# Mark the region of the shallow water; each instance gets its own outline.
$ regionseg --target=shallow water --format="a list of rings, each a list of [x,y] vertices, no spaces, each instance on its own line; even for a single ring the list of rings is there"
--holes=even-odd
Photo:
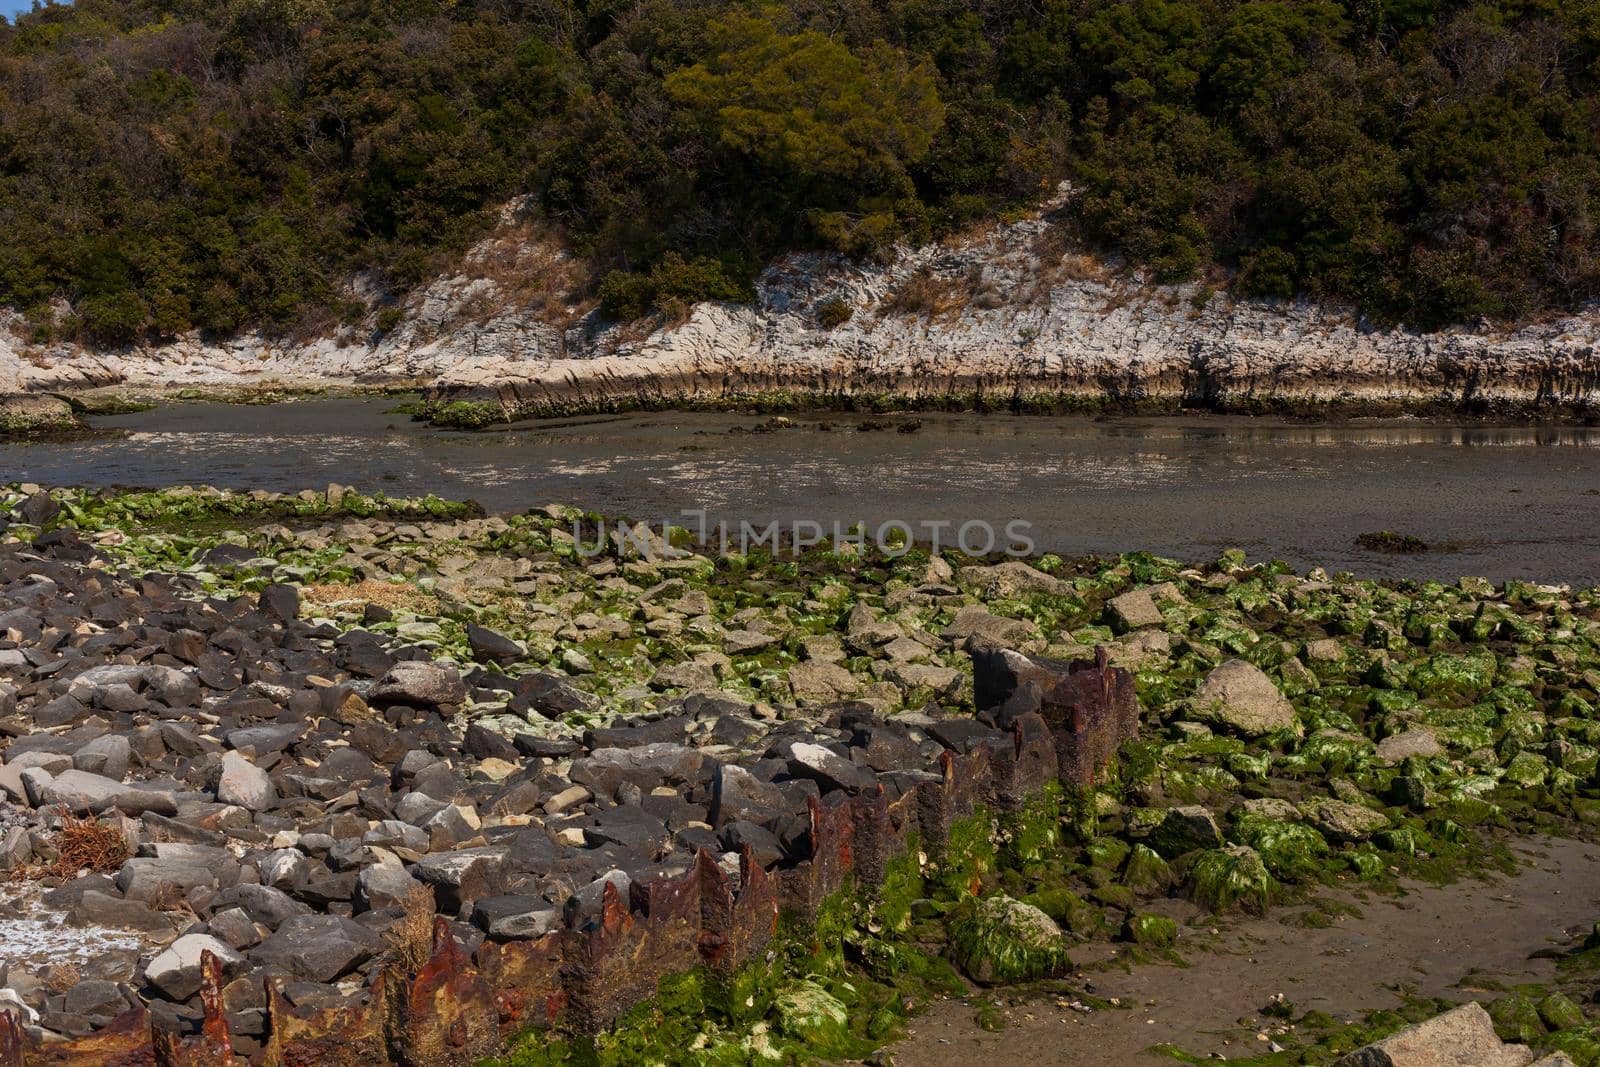
[[[1387,421],[1313,425],[1212,417],[1132,419],[924,415],[919,432],[861,431],[862,416],[798,416],[793,429],[754,434],[759,417],[673,413],[532,423],[481,433],[440,431],[385,412],[392,398],[358,398],[251,407],[192,403],[93,421],[124,434],[84,442],[0,443],[0,482],[159,486],[196,483],[283,490],[322,486],[331,481],[391,493],[475,498],[492,510],[508,512],[555,500],[637,519],[685,521],[679,513],[704,508],[712,521],[907,522],[1026,522],[1038,549],[1070,553],[1148,550],[1185,559],[1209,559],[1226,547],[1244,548],[1253,559],[1282,558],[1303,569],[1318,565],[1375,576],[1523,578],[1600,585],[1600,430]],[[1455,545],[1455,551],[1396,556],[1357,548],[1356,535],[1383,528]]]

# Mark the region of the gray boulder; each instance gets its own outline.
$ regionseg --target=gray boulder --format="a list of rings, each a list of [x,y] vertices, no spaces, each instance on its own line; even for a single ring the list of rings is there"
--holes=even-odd
[[[358,878],[355,902],[357,911],[373,910],[404,905],[411,894],[421,887],[421,883],[414,878],[402,867],[391,864],[375,864],[362,869]]]
[[[1246,737],[1255,737],[1286,729],[1298,729],[1299,725],[1293,707],[1267,675],[1250,663],[1235,659],[1223,663],[1210,672],[1194,698],[1194,717]]]
[[[1363,806],[1333,799],[1319,799],[1303,804],[1301,810],[1305,818],[1328,839],[1337,843],[1352,843],[1364,840],[1389,826],[1390,820],[1385,814]]]
[[[1147,589],[1137,589],[1111,598],[1108,605],[1113,620],[1121,630],[1130,630],[1151,626],[1160,626],[1163,620],[1159,609],[1150,593]]]
[[[127,738],[119,734],[107,734],[86,743],[75,751],[72,757],[73,766],[80,770],[101,775],[112,780],[120,781],[127,775],[131,754],[131,748]]]
[[[1444,754],[1444,749],[1433,731],[1424,727],[1417,727],[1385,738],[1376,745],[1376,758],[1385,763],[1396,764],[1411,756],[1427,758]]]
[[[1469,1003],[1346,1055],[1335,1062],[1334,1067],[1529,1067],[1536,1055],[1524,1045],[1504,1045],[1496,1034],[1491,1017],[1478,1003]]]
[[[586,758],[573,761],[569,776],[574,783],[586,786],[597,796],[613,797],[621,783],[628,782],[646,792],[658,786],[683,784],[697,779],[704,762],[704,756],[699,750],[675,743],[657,742],[631,748],[597,748]]]
[[[277,800],[277,792],[269,775],[234,750],[224,754],[222,761],[222,770],[217,789],[217,797],[220,802],[239,806],[253,812],[267,811]]]
[[[415,865],[412,872],[417,879],[433,888],[438,910],[446,914],[459,912],[464,903],[494,895],[500,891],[506,863],[506,851],[496,848],[481,847],[428,855]]]
[[[222,963],[224,981],[237,976],[246,966],[246,959],[221,940],[206,934],[189,934],[179,938],[150,961],[145,970],[145,980],[169,1000],[183,1001],[194,995],[200,989],[202,953],[209,950]]]
[[[176,800],[171,792],[127,786],[108,777],[72,768],[52,777],[37,768],[24,772],[23,778],[30,800],[35,800],[35,806],[62,806],[74,814],[98,814],[115,809],[129,815],[138,815],[148,811],[169,816],[177,814]]]
[[[435,707],[443,705],[458,705],[466,699],[466,687],[458,671],[443,664],[419,661],[401,661],[394,664],[373,686],[368,697],[374,703],[399,704],[421,707]]]
[[[259,964],[281,967],[298,977],[315,982],[331,982],[351,972],[384,950],[384,943],[376,933],[351,920],[332,915],[303,914],[287,917],[273,934],[249,952],[250,958]]]

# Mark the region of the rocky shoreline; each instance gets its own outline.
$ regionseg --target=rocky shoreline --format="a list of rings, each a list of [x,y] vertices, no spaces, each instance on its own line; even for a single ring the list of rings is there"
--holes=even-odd
[[[468,426],[528,416],[682,407],[787,411],[818,408],[1134,412],[1193,410],[1334,416],[1411,414],[1567,420],[1592,418],[1600,397],[1600,311],[1590,307],[1563,318],[1511,327],[1484,324],[1434,332],[1375,327],[1338,306],[1239,300],[1203,285],[1159,286],[1116,271],[1061,243],[1045,213],[947,242],[904,250],[892,263],[877,266],[808,255],[794,256],[761,275],[754,304],[696,304],[683,322],[610,323],[588,304],[562,305],[542,290],[529,297],[504,271],[506,234],[492,236],[464,259],[459,272],[385,306],[390,316],[301,341],[252,334],[221,343],[196,337],[115,352],[30,340],[19,317],[0,317],[0,394],[51,392],[152,398],[199,390],[228,394],[351,388],[426,388],[441,421]],[[518,246],[512,259],[548,265],[566,256],[560,249]]]
[[[170,1063],[468,1063],[502,1053],[518,1064],[591,1060],[865,1056],[935,991],[1062,976],[1075,945],[1114,939],[1136,954],[1184,951],[1189,934],[1156,905],[1178,895],[1209,912],[1267,909],[1342,882],[1381,891],[1398,877],[1446,878],[1501,862],[1497,835],[1600,822],[1600,592],[1514,583],[1399,584],[1295,573],[1230,554],[1203,568],[1133,554],[1118,560],[985,560],[829,545],[800,555],[716,556],[674,531],[627,530],[559,507],[501,519],[441,499],[389,499],[340,487],[289,495],[192,490],[119,494],[23,486],[0,492],[0,721],[6,813],[0,864],[38,895],[12,902],[17,919],[137,937],[143,947],[102,950],[78,967],[9,962],[0,991],[0,1046],[13,1062],[92,1063],[122,1054]],[[1571,1051],[1590,1022],[1510,996],[1489,1005],[1504,1037]]]

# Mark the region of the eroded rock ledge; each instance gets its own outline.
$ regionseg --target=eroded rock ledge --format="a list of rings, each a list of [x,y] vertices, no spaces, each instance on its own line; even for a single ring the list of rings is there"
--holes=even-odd
[[[380,335],[359,330],[295,345],[256,336],[218,345],[197,339],[119,352],[26,344],[16,320],[0,338],[0,392],[108,388],[147,393],[197,388],[306,388],[343,384],[426,386],[438,400],[486,403],[503,415],[734,404],[962,407],[1055,411],[1085,408],[1474,412],[1556,417],[1589,414],[1600,382],[1600,309],[1513,329],[1465,328],[1435,332],[1371,328],[1338,307],[1241,301],[1197,286],[1143,286],[1062,245],[1039,216],[967,240],[909,249],[888,266],[852,264],[817,256],[795,256],[762,275],[755,305],[700,305],[679,325],[607,324],[593,310],[537,304],[476,271],[470,254],[460,275],[440,280],[406,300],[399,325]],[[543,250],[541,265],[561,254]]]

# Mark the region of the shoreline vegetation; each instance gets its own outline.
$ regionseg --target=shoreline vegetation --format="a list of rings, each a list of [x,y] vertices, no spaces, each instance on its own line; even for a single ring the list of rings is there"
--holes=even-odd
[[[987,559],[825,544],[803,553],[708,554],[681,529],[638,530],[559,506],[488,518],[470,503],[368,494],[343,485],[291,494],[188,488],[148,491],[0,488],[0,600],[20,637],[0,661],[9,692],[7,767],[29,750],[6,860],[76,916],[161,930],[173,899],[187,908],[147,952],[108,958],[93,980],[130,982],[158,1030],[224,1026],[240,1055],[348,1034],[370,1063],[443,1041],[455,1019],[474,1037],[448,1063],[499,1055],[505,1064],[753,1061],[875,1055],[925,998],[972,987],[1056,994],[1107,1012],[1070,965],[1076,946],[1112,943],[1120,965],[1183,960],[1218,918],[1305,905],[1309,921],[1344,921],[1337,896],[1509,870],[1508,842],[1538,832],[1592,839],[1600,821],[1600,591],[1528,583],[1369,581],[1226,554],[1195,566],[1155,557]],[[1600,967],[1597,939],[1565,947],[1555,983],[1481,994],[1500,1037],[1600,1063],[1600,1031],[1584,994]],[[1429,1000],[1353,1023],[1278,1004],[1260,1009],[1295,1026],[1263,1064],[1320,1063],[1450,1006]],[[60,868],[61,847],[96,814],[134,834],[133,855],[84,874]],[[41,1026],[101,1027],[60,1007],[77,978],[19,991]],[[226,842],[233,860],[197,872],[191,859]],[[31,623],[42,580],[58,605]],[[118,734],[139,741],[128,762],[107,747]],[[203,1011],[204,990],[226,991],[222,1015]],[[603,554],[578,550],[609,526]],[[518,1008],[549,1004],[543,1026]],[[202,946],[223,970],[200,973]]]
[[[1600,296],[1594,225],[1600,194],[1595,138],[1600,41],[1588,3],[1161,0],[868,4],[851,7],[648,3],[624,13],[559,3],[537,14],[483,1],[416,6],[316,0],[257,8],[168,0],[91,0],[43,6],[0,25],[0,96],[9,101],[0,146],[0,217],[8,221],[0,303],[24,316],[31,339],[113,345],[170,340],[197,330],[218,339],[253,329],[304,337],[332,328],[384,332],[400,323],[405,296],[452,269],[499,217],[566,250],[522,278],[522,288],[561,317],[602,305],[611,319],[673,321],[698,302],[749,300],[760,272],[789,253],[831,252],[869,265],[897,249],[1018,216],[1066,185],[1073,203],[1045,236],[1164,282],[1230,289],[1245,298],[1325,300],[1357,307],[1373,322],[1422,325],[1524,319]],[[933,275],[900,302],[942,311],[947,288]],[[828,301],[823,325],[841,323],[851,308]]]
[[[389,396],[397,399],[391,413],[443,429],[471,431],[499,429],[519,422],[597,416],[671,412],[785,417],[817,415],[898,416],[924,414],[986,414],[1049,417],[1128,418],[1224,416],[1329,423],[1363,420],[1418,420],[1564,426],[1600,426],[1600,408],[1590,403],[1519,402],[1501,399],[1470,401],[1449,398],[1389,400],[1274,397],[1197,400],[1181,397],[1131,398],[1112,394],[970,392],[927,395],[776,390],[769,392],[677,397],[632,393],[570,401],[522,402],[453,387],[418,391],[411,382],[396,386],[343,383],[313,386],[267,383],[260,386],[164,389],[110,387],[88,390],[0,395],[0,439],[74,436],[92,432],[85,418],[136,413],[175,403],[214,403],[256,406],[355,396]]]

